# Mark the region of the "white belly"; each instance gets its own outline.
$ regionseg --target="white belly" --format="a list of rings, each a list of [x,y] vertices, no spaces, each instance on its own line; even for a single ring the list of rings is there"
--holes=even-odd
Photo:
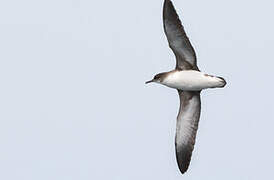
[[[188,70],[184,71],[175,71],[170,73],[164,80],[164,81],[160,83],[163,84],[169,87],[188,91],[199,91],[203,89],[218,87],[222,87],[226,84],[225,83],[221,78],[215,76],[211,76],[201,72],[193,70]]]

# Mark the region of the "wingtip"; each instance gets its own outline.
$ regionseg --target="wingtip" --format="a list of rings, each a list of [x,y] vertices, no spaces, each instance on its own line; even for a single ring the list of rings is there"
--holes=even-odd
[[[188,168],[187,169],[183,169],[179,168],[181,174],[183,175],[187,172]]]
[[[174,14],[174,10],[176,13],[176,11],[173,4],[170,0],[165,0],[164,3],[164,8],[163,6],[164,14],[167,14],[172,13],[173,16]]]
[[[180,147],[176,146],[176,158],[179,170],[180,170],[181,174],[185,174],[187,171],[189,167],[191,159],[193,149],[189,146]]]
[[[185,174],[187,171],[189,167],[190,163],[189,164],[190,160],[187,160],[183,162],[181,161],[177,161],[179,170],[181,174]]]
[[[183,175],[187,172],[189,165],[181,165],[183,164],[179,165],[178,163],[178,168],[181,174]]]

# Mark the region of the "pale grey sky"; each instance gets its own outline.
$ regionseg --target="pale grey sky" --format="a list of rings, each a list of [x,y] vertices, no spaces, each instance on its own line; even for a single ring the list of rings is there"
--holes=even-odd
[[[228,83],[225,89],[206,90],[202,94],[202,112],[196,145],[189,171],[183,177],[178,171],[175,156],[174,144],[175,126],[179,100],[176,91],[159,85],[144,85],[145,81],[151,79],[155,73],[171,70],[174,66],[175,59],[167,44],[162,27],[162,8],[163,0],[140,0],[136,1],[120,0],[113,1],[63,0],[38,1],[34,0],[11,0],[0,2],[0,163],[0,179],[11,180],[96,180],[148,180],[152,179],[193,180],[201,179],[208,180],[244,180],[273,179],[274,148],[273,137],[274,118],[273,113],[273,47],[274,41],[273,2],[268,0],[253,1],[247,0],[232,0],[228,1],[210,0],[173,0],[179,14],[198,56],[198,65],[202,71],[225,77]]]

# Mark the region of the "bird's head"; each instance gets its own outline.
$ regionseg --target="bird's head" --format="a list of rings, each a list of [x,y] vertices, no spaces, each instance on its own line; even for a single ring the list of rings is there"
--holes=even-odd
[[[146,84],[154,82],[157,83],[162,83],[165,77],[166,73],[161,73],[156,75],[155,75],[153,79],[149,81],[146,82]]]

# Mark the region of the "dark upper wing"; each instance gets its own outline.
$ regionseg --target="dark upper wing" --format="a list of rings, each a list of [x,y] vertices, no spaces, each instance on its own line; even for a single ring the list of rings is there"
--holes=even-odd
[[[167,37],[169,44],[170,48],[172,49],[175,54],[176,58],[176,68],[184,70],[190,69],[194,69],[198,70],[198,69],[196,61],[196,55],[194,49],[191,44],[185,32],[180,20],[172,3],[170,0],[165,0],[164,4],[163,13],[163,20],[165,33]]]
[[[175,142],[176,150],[176,157],[179,168],[181,172],[181,173],[185,173],[187,170],[190,163],[192,152],[194,147],[196,134],[197,132],[201,109],[200,92],[178,91],[179,92],[180,102],[180,106],[179,113],[177,117],[176,134]]]

